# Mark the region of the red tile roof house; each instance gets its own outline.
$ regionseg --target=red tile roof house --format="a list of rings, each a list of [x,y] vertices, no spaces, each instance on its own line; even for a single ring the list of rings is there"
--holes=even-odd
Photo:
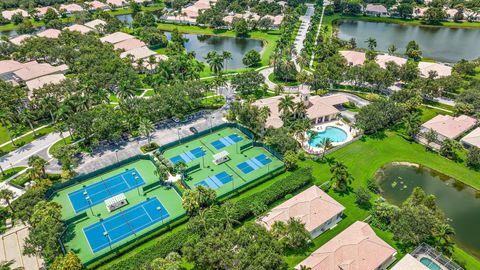
[[[58,36],[61,34],[61,31],[56,29],[48,29],[46,30],[41,32],[37,34],[38,37],[42,37],[54,39],[59,37]]]
[[[388,16],[389,14],[387,9],[385,6],[376,4],[367,4],[366,9],[365,7],[365,12],[367,15],[376,16]]]
[[[115,9],[116,8],[123,8],[127,6],[128,6],[127,2],[123,0],[107,0],[106,3],[111,7]]]
[[[475,147],[480,148],[480,127],[478,127],[472,131],[465,136],[460,140],[463,144],[464,146],[469,147]]]
[[[66,27],[62,30],[68,30],[72,32],[76,31],[81,33],[82,34],[86,34],[95,30],[86,26],[77,24],[73,24],[73,25]]]
[[[20,82],[24,82],[38,78],[44,76],[54,74],[63,74],[69,67],[65,65],[55,66],[45,63],[38,63],[34,61],[33,62],[25,63],[22,68],[13,72],[14,78],[15,76],[16,81]]]
[[[395,261],[396,250],[376,235],[372,228],[365,222],[357,221],[311,254],[310,256],[294,267],[301,270],[301,266],[305,266],[313,270],[370,270],[385,269]]]
[[[264,226],[269,230],[275,222],[280,221],[286,223],[292,218],[296,219],[304,224],[307,231],[311,234],[313,239],[325,231],[335,226],[341,219],[345,207],[336,201],[323,191],[316,186],[313,186],[295,196],[274,208],[267,214],[261,217],[257,221],[257,223]]]
[[[14,79],[14,72],[21,69],[26,65],[30,63],[36,63],[36,61],[31,62],[27,63],[21,63],[17,61],[13,60],[1,60],[0,63],[0,79],[4,80],[5,81],[10,81]]]
[[[9,40],[11,43],[16,45],[19,46],[26,40],[33,37],[32,35],[28,34],[22,34],[24,35],[20,35],[16,37],[9,39]]]
[[[60,6],[60,10],[62,10],[68,15],[72,14],[76,12],[81,12],[85,10],[79,5],[77,4],[63,4],[61,5]]]
[[[99,19],[95,19],[95,20],[90,21],[84,24],[84,26],[88,27],[92,29],[96,29],[98,30],[102,28],[104,26],[108,24],[104,21]]]
[[[135,38],[135,37],[129,34],[122,32],[116,32],[105,36],[101,38],[100,39],[101,42],[107,42],[113,44],[115,44],[126,40]]]
[[[427,143],[424,135],[432,129],[437,135],[437,141],[433,142],[431,146],[435,148],[439,148],[441,144],[445,139],[449,139],[453,140],[458,138],[458,137],[471,129],[475,126],[477,122],[474,118],[464,115],[462,115],[455,117],[447,115],[438,115],[421,125],[419,134],[417,137],[418,140],[423,143]]]
[[[335,107],[338,105],[343,104],[348,102],[348,99],[342,95],[320,96],[310,96],[309,93],[303,93],[299,96],[294,96],[294,101],[299,102],[301,101],[305,103],[307,107],[307,116],[311,121],[314,124],[322,123],[332,121],[337,119],[337,115],[341,112]],[[283,126],[283,122],[278,106],[283,95],[262,99],[255,101],[252,105],[260,107],[268,107],[270,111],[270,114],[266,122],[267,127],[279,128]]]
[[[52,9],[54,11],[58,14],[58,12],[55,8],[48,6],[46,7],[40,7],[36,8],[37,13],[36,14],[37,17],[39,18],[43,18],[48,10],[48,9]]]
[[[102,10],[109,10],[110,8],[110,6],[102,2],[95,0],[96,1],[89,2],[85,2],[85,4],[89,5],[88,11],[95,11],[99,9]]]
[[[5,19],[10,20],[12,19],[13,15],[17,14],[21,14],[23,18],[24,17],[29,17],[28,12],[22,9],[16,9],[14,10],[5,10],[1,12],[2,15]]]

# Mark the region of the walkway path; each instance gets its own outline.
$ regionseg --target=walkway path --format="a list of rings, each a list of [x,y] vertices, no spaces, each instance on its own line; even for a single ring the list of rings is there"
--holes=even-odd
[[[321,30],[324,14],[326,6],[325,2],[322,8],[321,18],[320,19],[317,31],[315,38],[314,46],[312,47],[316,48],[316,47],[318,43],[318,37],[321,32]],[[315,56],[315,50],[314,51],[313,49],[312,54],[309,64],[309,67],[312,68]]]
[[[301,67],[300,66],[297,62],[297,55],[299,55],[302,50],[304,46],[303,44],[310,25],[311,18],[314,14],[315,8],[313,4],[306,4],[307,6],[307,10],[305,15],[300,17],[301,25],[298,31],[297,35],[295,39],[294,46],[296,52],[293,57],[293,60],[295,64],[297,71],[301,71]]]
[[[13,141],[17,141],[17,140],[22,138],[28,135],[33,133],[33,132],[31,129],[30,131],[17,137],[13,138]],[[44,125],[34,129],[35,131],[36,132],[44,128],[49,126],[51,124],[46,124],[48,125]],[[2,144],[0,144],[0,147],[7,146],[5,145],[11,144],[11,140],[8,141]]]

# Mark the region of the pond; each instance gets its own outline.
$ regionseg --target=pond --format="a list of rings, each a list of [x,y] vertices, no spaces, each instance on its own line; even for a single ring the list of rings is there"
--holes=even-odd
[[[365,41],[370,37],[376,38],[377,44],[377,50],[386,52],[389,46],[394,43],[398,49],[398,53],[404,53],[406,45],[409,41],[414,40],[420,45],[424,57],[446,62],[456,62],[462,59],[472,60],[480,56],[480,48],[479,44],[480,38],[480,29],[469,29],[438,27],[431,27],[374,22],[354,21],[341,21],[338,26],[339,30],[338,36],[344,40],[356,39],[358,47],[365,48],[367,45]]]
[[[456,180],[428,168],[421,166],[395,165],[391,164],[383,167],[377,175],[384,197],[390,202],[394,204],[399,205],[410,195],[414,187],[421,187],[428,194],[432,194],[436,196],[438,206],[444,211],[456,233],[455,240],[458,245],[480,259],[480,234],[478,232],[480,221],[480,192]]]
[[[242,58],[249,50],[253,49],[261,53],[263,45],[263,41],[255,39],[230,37],[206,35],[185,34],[183,35],[187,40],[184,45],[187,51],[194,51],[196,54],[196,59],[200,61],[205,62],[204,58],[208,52],[213,51],[220,53],[227,51],[232,54],[232,59],[227,61],[226,66],[227,69],[236,69],[245,67],[242,62]],[[170,32],[164,32],[170,41],[171,34]]]

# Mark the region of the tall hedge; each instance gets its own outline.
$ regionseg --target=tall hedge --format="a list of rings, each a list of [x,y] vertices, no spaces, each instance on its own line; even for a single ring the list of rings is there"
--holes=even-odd
[[[253,216],[252,209],[252,205],[258,203],[266,205],[270,205],[278,200],[283,198],[288,194],[292,194],[313,182],[313,177],[310,168],[303,168],[294,172],[289,176],[273,184],[264,190],[253,194],[234,203],[237,208],[235,220],[244,221]],[[173,251],[180,251],[183,245],[187,241],[189,234],[187,228],[174,233],[158,242],[152,246],[144,249],[136,255],[120,261],[106,269],[111,270],[136,270],[141,269],[155,258],[164,257]]]

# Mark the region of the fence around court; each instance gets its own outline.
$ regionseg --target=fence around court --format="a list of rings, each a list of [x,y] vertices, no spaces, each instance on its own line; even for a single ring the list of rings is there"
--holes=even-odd
[[[140,160],[149,160],[154,162],[153,157],[149,155],[138,155],[131,157],[110,165],[99,169],[87,174],[81,175],[70,179],[64,182],[57,183],[52,186],[46,193],[45,198],[50,199],[53,194],[64,189],[83,182],[89,179],[96,177],[105,173],[113,170],[132,162]]]

